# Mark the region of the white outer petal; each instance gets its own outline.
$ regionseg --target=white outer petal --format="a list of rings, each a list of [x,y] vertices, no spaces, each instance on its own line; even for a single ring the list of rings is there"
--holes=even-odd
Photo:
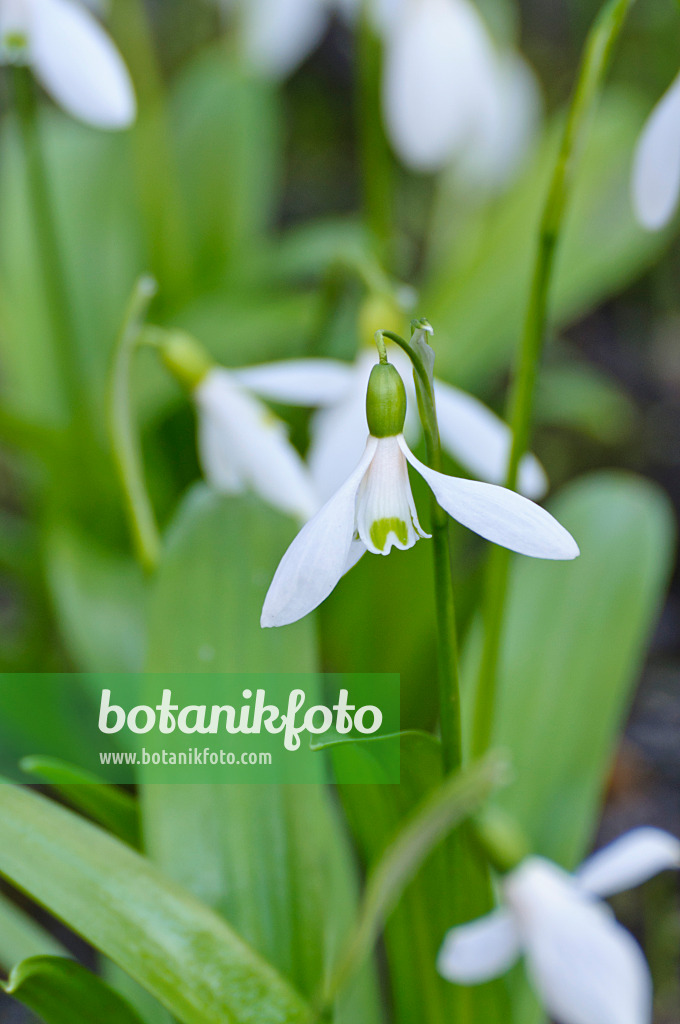
[[[199,411],[199,452],[206,477],[217,489],[234,490],[234,482],[250,486],[262,497],[274,506],[303,520],[308,518],[318,509],[318,499],[303,461],[288,440],[283,423],[259,402],[236,385],[227,370],[213,369],[193,392]]]
[[[31,62],[36,75],[48,93],[71,115],[93,126],[111,130],[128,128],[136,117],[136,104],[133,86],[127,68],[113,42],[93,15],[75,0],[31,0],[33,19],[31,38]]]
[[[512,442],[512,434],[509,427],[478,399],[446,383],[435,380],[435,393],[440,434],[443,447],[458,461],[475,475],[491,483],[501,484],[505,481]],[[519,476],[519,489],[524,495],[533,499],[540,498],[546,493],[548,483],[545,471],[534,455],[528,454],[522,459]]]
[[[653,110],[644,127],[635,151],[632,179],[632,196],[635,213],[641,225],[649,230],[659,230],[669,222],[676,209],[680,192],[680,74],[678,76]]]
[[[524,555],[555,560],[569,560],[579,556],[579,549],[571,535],[544,509],[513,491],[494,485],[452,477],[432,470],[417,460],[402,439],[400,443],[407,459],[428,483],[441,507],[457,521],[486,539]]]
[[[634,830],[624,835],[593,855],[583,863],[576,875],[579,884],[590,893],[600,896],[607,896],[637,886],[665,869],[680,868],[680,840],[663,830],[651,827],[642,827]]]
[[[505,909],[499,909],[473,922],[451,929],[446,936],[437,959],[437,969],[446,980],[463,985],[477,984],[499,976],[507,971],[516,961],[520,953],[519,938],[511,914]]]
[[[651,1024],[651,977],[641,949],[629,933],[617,923],[608,907],[583,892],[574,879],[553,864],[537,856],[524,861],[504,882],[504,892],[515,919],[525,954],[529,974],[549,1014],[561,1024]]]
[[[259,71],[276,78],[283,78],[294,70],[317,45],[327,24],[328,12],[325,0],[241,0],[244,44],[247,56]]]
[[[358,488],[375,452],[377,441],[369,437],[364,454],[359,464],[340,489],[302,529],[284,555],[276,571],[265,600],[261,617],[261,627],[283,626],[299,620],[319,606],[329,595],[350,566],[351,556],[358,553],[353,547],[356,496]]]
[[[397,153],[406,164],[415,170],[430,171],[440,168],[472,134],[478,114],[486,102],[485,95],[493,87],[492,46],[483,21],[468,0],[407,0],[396,24],[388,34],[383,89],[383,106],[387,132]]]
[[[305,359],[269,363],[230,371],[235,380],[261,397],[277,402],[308,407],[324,406],[338,403],[346,394],[353,380],[354,370],[353,365],[336,360],[318,359]]]

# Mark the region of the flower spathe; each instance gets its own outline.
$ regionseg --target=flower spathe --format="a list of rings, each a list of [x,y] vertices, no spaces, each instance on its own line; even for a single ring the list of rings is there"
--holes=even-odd
[[[112,130],[127,128],[133,123],[136,115],[136,100],[129,73],[115,45],[93,14],[77,0],[0,0],[0,63],[28,65],[44,88],[65,111],[77,119],[95,127]]]
[[[635,153],[632,180],[632,194],[634,210],[641,225],[649,230],[660,230],[670,221],[677,207],[680,194],[680,73],[651,113],[640,136]]]
[[[198,411],[198,445],[200,462],[208,482],[221,493],[240,493],[250,488],[273,506],[303,521],[313,515],[319,505],[313,485],[303,461],[288,439],[284,423],[238,383],[230,372],[215,366],[208,371],[192,392]]]
[[[529,857],[501,880],[502,907],[485,917],[451,930],[445,939],[438,958],[438,970],[447,980],[466,985],[481,983],[505,973],[524,953],[528,974],[548,1014],[559,1024],[651,1024],[651,977],[640,947],[598,898],[637,885],[664,869],[680,867],[680,840],[658,829],[643,827],[625,835],[588,859],[573,876],[542,857]]]
[[[408,477],[408,462],[426,481],[439,503],[454,519],[487,539],[529,556],[553,559],[574,559],[580,552],[571,535],[546,511],[515,492],[494,485],[447,476],[423,465],[411,452],[402,434],[378,438],[369,435],[363,457],[340,489],[302,529],[282,558],[266,597],[261,618],[262,627],[284,626],[306,616],[326,599],[342,577],[366,552],[387,555],[393,547],[404,550],[413,546],[419,538],[427,536],[420,527]]]

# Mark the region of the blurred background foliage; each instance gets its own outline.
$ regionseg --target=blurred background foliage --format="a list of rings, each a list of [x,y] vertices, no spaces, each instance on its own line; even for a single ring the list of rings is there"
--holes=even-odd
[[[160,285],[151,318],[192,332],[227,367],[301,356],[352,358],[371,338],[362,315],[366,287],[352,266],[380,255],[390,274],[418,290],[417,310],[434,324],[438,375],[472,391],[501,413],[528,293],[538,219],[583,41],[599,5],[593,0],[479,0],[497,39],[518,41],[538,74],[544,97],[545,123],[514,181],[494,195],[463,187],[454,174],[417,177],[391,161],[396,193],[389,245],[375,245],[362,214],[361,155],[357,138],[357,43],[346,25],[334,18],[321,44],[283,84],[254,76],[238,60],[220,8],[208,0],[111,0],[109,25],[133,73],[140,100],[140,122],[127,134],[109,135],[84,128],[45,103],[40,114],[88,401],[78,445],[66,433],[20,151],[4,76],[0,136],[0,658],[1,671],[266,670],[396,671],[402,675],[402,728],[431,731],[436,725],[435,650],[429,552],[426,544],[391,559],[364,559],[312,620],[290,632],[259,631],[257,609],[295,525],[252,499],[217,498],[199,485],[192,408],[150,352],[135,362],[135,394],[150,490],[168,541],[157,579],[147,581],[133,559],[103,413],[113,346],[132,285],[141,272],[152,272]],[[518,780],[503,796],[540,852],[572,867],[594,840],[645,822],[680,831],[680,578],[672,563],[674,516],[680,506],[680,307],[677,290],[680,250],[674,229],[652,236],[636,226],[628,197],[632,149],[649,110],[677,72],[680,13],[670,0],[641,0],[630,17],[580,163],[552,297],[551,337],[539,386],[534,449],[549,471],[557,513],[581,543],[584,556],[567,579],[542,565],[517,564],[501,672],[502,701],[496,740],[515,754]],[[341,794],[354,848],[337,800],[317,792],[204,791],[199,797],[147,787],[139,802],[145,848],[161,869],[225,918],[309,997],[332,955],[355,898],[360,872],[380,851],[399,817],[438,779],[422,738],[401,755],[408,783],[379,823],[373,810],[367,825],[352,793]],[[429,1021],[450,1020],[458,999],[452,988],[413,971],[407,939],[423,906],[438,904],[440,863],[417,879],[388,934],[394,1019],[406,1022],[425,1004]],[[677,1020],[680,1002],[670,949],[678,934],[677,894],[665,878],[622,900],[621,916],[646,943],[657,985],[659,1022]],[[39,911],[44,931],[18,912],[15,893],[0,914],[0,960],[8,969],[29,953],[52,953],[61,942],[91,965],[93,953]],[[453,530],[457,592],[468,679],[474,679],[484,550],[475,537]],[[338,1010],[337,1021],[379,1021],[377,985],[387,986],[383,959],[378,975],[369,964]],[[103,973],[138,1005],[147,1024],[168,1019],[160,1006],[106,962]],[[280,408],[301,451],[308,442],[308,413]],[[434,912],[419,951],[435,952],[446,925]],[[26,887],[39,902],[61,915],[47,894]],[[407,331],[403,323],[371,325]],[[414,480],[417,505],[426,500]]]

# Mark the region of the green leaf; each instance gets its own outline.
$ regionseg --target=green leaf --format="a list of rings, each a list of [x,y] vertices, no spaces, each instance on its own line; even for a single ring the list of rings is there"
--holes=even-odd
[[[0,786],[0,873],[107,955],[163,1003],[184,1024],[213,1024],[217,1019],[227,1024],[296,1024],[308,1021],[308,1009],[296,992],[221,919],[175,884],[167,881],[149,861],[77,815],[28,790],[6,784]]]
[[[51,757],[30,756],[23,759],[20,763],[21,770],[42,780],[50,785],[71,805],[130,845],[136,847],[140,846],[140,828],[137,801],[131,794],[115,786],[102,783],[96,776],[77,767]]]
[[[372,868],[368,877],[356,924],[351,933],[344,954],[332,976],[328,991],[335,994],[369,954],[385,921],[427,857],[450,832],[481,805],[486,798],[507,776],[507,763],[497,755],[489,755],[485,760],[448,778],[436,789],[428,794],[407,819],[379,860]],[[354,741],[358,749],[371,741]]]
[[[66,951],[54,937],[11,901],[4,896],[0,896],[0,965],[8,971],[21,961],[34,956],[45,955],[66,956]]]
[[[617,735],[623,723],[640,670],[652,626],[660,606],[672,562],[674,530],[672,512],[665,494],[648,481],[622,473],[600,473],[581,480],[567,488],[551,506],[551,511],[579,542],[582,555],[572,563],[550,563],[517,557],[512,571],[508,604],[509,610],[500,664],[498,710],[492,743],[510,751],[517,778],[500,796],[500,804],[520,822],[535,851],[572,869],[581,859],[593,835]]]
[[[143,792],[144,829],[149,852],[165,871],[220,912],[306,995],[315,994],[352,920],[358,889],[347,837],[329,793],[319,786],[208,786],[194,787],[150,785]],[[149,671],[253,671],[312,672],[317,664],[313,618],[282,630],[261,630],[259,620],[263,599],[278,562],[295,533],[295,524],[253,498],[222,497],[200,486],[188,495],[172,528],[158,573],[150,608]],[[368,970],[341,996],[335,1022],[379,1019],[375,980]]]
[[[142,1024],[141,1019],[125,1000],[100,978],[73,960],[54,956],[36,956],[23,961],[13,969],[7,982],[2,985],[6,993],[22,1003],[35,1013],[47,1024],[90,1024],[94,1019],[100,1024]]]
[[[131,560],[115,554],[97,544],[92,538],[64,524],[53,524],[46,534],[47,569],[49,582],[63,638],[77,667],[85,671],[126,672],[140,670],[144,641],[144,589],[141,571]]]
[[[475,220],[456,245],[456,263],[437,266],[437,279],[424,288],[419,309],[434,325],[438,374],[470,387],[507,365],[521,331],[531,276],[539,224],[563,126],[554,123],[536,157],[516,186],[506,195],[483,221]],[[605,94],[595,115],[578,167],[571,204],[560,245],[552,303],[552,319],[558,326],[568,323],[633,280],[654,261],[665,244],[667,236],[644,232],[634,221],[629,194],[629,175],[634,146],[649,109],[634,95],[611,89]]]

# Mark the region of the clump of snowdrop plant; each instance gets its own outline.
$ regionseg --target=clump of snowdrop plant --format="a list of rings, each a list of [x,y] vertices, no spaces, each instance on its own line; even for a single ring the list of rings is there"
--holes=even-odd
[[[160,347],[167,366],[190,392],[195,403],[198,418],[197,437],[199,459],[206,478],[213,488],[222,493],[235,494],[251,489],[272,506],[305,522],[315,512],[319,505],[311,478],[300,456],[288,439],[285,424],[246,387],[236,374],[216,365],[194,340],[182,334],[172,334]]]
[[[128,71],[115,45],[93,14],[79,0],[0,0],[0,63],[29,67],[39,82],[58,104],[73,117],[97,128],[114,130],[127,128],[133,123],[136,115],[135,94]]]
[[[366,399],[366,412],[369,434],[362,458],[344,483],[300,532],[283,557],[265,599],[260,623],[265,627],[285,625],[304,617],[327,598],[341,578],[367,551],[385,556],[395,547],[405,551],[427,535],[421,527],[409,483],[408,464],[424,478],[439,504],[451,517],[488,540],[525,555],[549,559],[574,559],[580,552],[572,536],[544,509],[513,491],[495,485],[448,476],[427,467],[413,455],[403,435],[408,402],[404,384],[396,368],[389,361],[383,344],[379,362],[370,373]]]
[[[680,867],[680,840],[659,829],[643,828],[631,831],[591,857],[572,875],[542,857],[529,856],[502,877],[500,884],[501,908],[478,920],[450,930],[438,957],[438,970],[447,980],[465,985],[479,984],[507,972],[522,954],[532,983],[547,1012],[559,1024],[652,1024],[652,987],[649,969],[638,943],[617,921],[601,899],[637,885],[665,869]]]
[[[383,118],[389,139],[402,162],[416,171],[437,171],[455,159],[463,177],[494,188],[510,178],[533,135],[540,110],[539,92],[534,74],[519,53],[498,49],[475,5],[467,0],[372,0],[365,6],[372,28],[383,42],[385,56],[382,89]],[[319,42],[333,12],[355,25],[363,14],[359,0],[221,0],[236,17],[243,50],[257,71],[278,78],[289,74]]]
[[[670,87],[652,111],[644,127],[636,148],[632,180],[632,195],[635,212],[640,224],[649,230],[659,230],[669,223],[677,207],[680,194],[680,75],[678,75]]]

